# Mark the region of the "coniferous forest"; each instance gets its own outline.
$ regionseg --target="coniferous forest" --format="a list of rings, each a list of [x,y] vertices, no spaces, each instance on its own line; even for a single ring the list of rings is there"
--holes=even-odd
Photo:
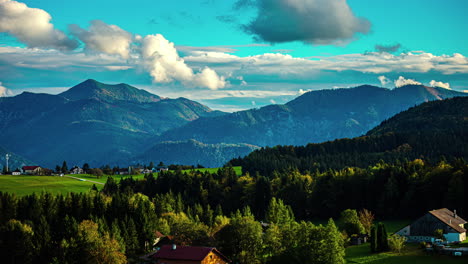
[[[366,208],[375,213],[378,218],[409,218],[418,216],[429,210],[440,207],[459,208],[463,213],[468,211],[463,190],[468,188],[468,166],[462,158],[451,162],[443,161],[433,164],[417,159],[409,162],[390,164],[381,162],[366,168],[350,168],[302,173],[297,170],[285,172],[274,172],[271,176],[251,175],[237,176],[232,168],[224,168],[215,173],[193,171],[189,172],[176,171],[162,172],[157,178],[150,174],[140,181],[129,178],[117,182],[110,177],[101,192],[93,191],[81,194],[55,195],[44,193],[20,197],[6,193],[0,193],[0,257],[12,263],[125,263],[150,250],[157,231],[174,237],[174,244],[216,246],[230,258],[241,263],[284,263],[285,258],[291,263],[343,263],[345,238],[331,219],[326,225],[314,225],[314,219],[339,218],[341,212],[348,208],[362,209]]]

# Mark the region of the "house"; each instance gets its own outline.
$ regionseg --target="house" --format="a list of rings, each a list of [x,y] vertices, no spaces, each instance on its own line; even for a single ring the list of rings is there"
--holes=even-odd
[[[22,169],[24,174],[31,175],[37,175],[41,173],[41,167],[37,166],[23,166]]]
[[[409,242],[419,242],[423,241],[430,242],[434,241],[434,232],[439,229],[443,230],[444,237],[446,238],[447,242],[460,242],[466,240],[466,230],[464,226],[467,222],[458,216],[455,209],[453,212],[445,208],[430,211],[409,225],[396,232],[396,234],[407,237]]]
[[[121,175],[129,175],[130,173],[130,169],[128,168],[122,168],[118,170],[118,174]]]
[[[149,174],[153,172],[152,170],[147,168],[147,169],[142,170],[141,173],[145,174]]]
[[[156,231],[155,234],[155,239],[153,243],[153,248],[161,248],[166,245],[170,245],[174,244],[173,236],[167,236],[158,231]]]
[[[77,166],[74,166],[71,170],[70,168],[70,173],[73,174],[83,174],[84,172],[85,171],[81,168]]]
[[[182,263],[187,264],[227,264],[232,262],[215,248],[209,247],[180,246],[174,245],[166,245],[161,248],[157,253],[152,256],[152,258],[156,264],[178,264]]]
[[[16,170],[12,172],[12,175],[21,175],[21,171],[17,168]]]
[[[168,171],[169,170],[167,166],[163,166],[161,165],[156,167],[156,172]]]

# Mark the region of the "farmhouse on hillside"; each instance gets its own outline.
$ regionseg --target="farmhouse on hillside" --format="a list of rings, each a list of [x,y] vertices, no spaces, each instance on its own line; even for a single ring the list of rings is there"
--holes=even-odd
[[[445,208],[430,211],[409,225],[396,232],[396,234],[407,237],[409,242],[418,242],[422,241],[431,242],[434,238],[435,230],[442,229],[447,242],[460,242],[466,240],[466,230],[464,226],[467,222],[458,216],[455,209],[453,212]]]
[[[37,175],[41,173],[41,170],[42,168],[38,166],[23,166],[22,169],[24,174],[31,175]]]
[[[81,168],[77,166],[74,166],[70,171],[71,174],[83,174],[84,172],[85,171]]]
[[[165,245],[156,253],[152,257],[156,264],[178,264],[182,263],[189,264],[227,264],[232,262],[215,248],[209,247],[178,246],[174,245]]]

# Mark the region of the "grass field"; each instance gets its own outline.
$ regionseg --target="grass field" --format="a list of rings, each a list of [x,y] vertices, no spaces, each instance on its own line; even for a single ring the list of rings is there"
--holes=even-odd
[[[0,175],[0,191],[5,192],[14,193],[21,196],[46,191],[56,194],[60,193],[64,194],[70,192],[88,192],[93,184],[95,184],[99,190],[107,180],[108,176],[105,175],[99,178],[95,176],[87,174],[76,174],[72,175],[66,175],[86,180],[82,181],[66,177],[50,176],[37,176],[21,175],[17,176],[7,175]],[[144,178],[144,174],[137,175],[113,175],[112,177],[118,182],[120,179],[132,177],[136,180],[140,180]],[[200,171],[217,172],[218,168],[205,168],[201,169],[194,169]],[[237,175],[242,175],[242,167],[233,167]],[[153,173],[156,178],[158,173]],[[97,182],[96,184],[91,181]]]
[[[71,175],[68,175],[75,177],[97,182],[106,183],[108,176],[106,175],[104,175],[99,178],[95,177],[97,176],[86,174],[75,174]],[[136,180],[140,180],[144,178],[144,174],[141,174],[137,175],[112,175],[112,177],[118,182],[121,180],[119,179],[127,178],[131,177]],[[158,173],[154,173],[153,174],[156,178],[157,174]]]
[[[56,194],[60,193],[64,194],[70,192],[87,192],[92,188],[93,183],[86,181],[81,181],[74,179],[64,177],[52,176],[35,176],[21,175],[17,176],[7,175],[0,175],[0,191],[4,192],[15,193],[20,196],[35,193],[39,193],[45,191]],[[102,185],[96,184],[98,189],[102,188]]]
[[[464,257],[463,258],[437,255],[427,255],[419,248],[417,244],[407,244],[401,254],[393,253],[385,253],[371,254],[368,243],[363,245],[347,247],[346,252],[346,259],[347,263],[355,263],[378,264],[417,264],[421,263],[428,264],[437,264],[441,263],[446,264],[464,264],[468,263],[468,258]]]

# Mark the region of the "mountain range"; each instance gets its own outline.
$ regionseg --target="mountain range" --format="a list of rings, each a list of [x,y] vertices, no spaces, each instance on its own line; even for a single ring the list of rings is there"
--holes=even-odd
[[[335,169],[340,169],[348,167],[356,167],[365,168],[369,166],[373,166],[381,161],[390,162],[421,159],[425,162],[438,162],[442,159],[468,158],[468,97],[458,97],[444,100],[427,102],[404,111],[385,121],[368,132],[366,135],[350,139],[341,139],[320,143],[311,143],[304,146],[283,146],[267,147],[254,151],[244,158],[230,160],[231,165],[243,167],[244,172],[248,171],[252,173],[259,172],[263,175],[272,175],[275,170],[287,170],[291,168],[296,168],[303,172],[308,171]]]
[[[410,85],[394,89],[388,89],[366,85],[353,88],[311,91],[283,105],[271,105],[257,109],[242,111],[216,117],[200,118],[183,126],[167,131],[158,140],[180,140],[193,139],[207,143],[245,143],[260,146],[291,145],[303,145],[309,143],[315,143],[341,138],[349,138],[362,135],[383,121],[404,110],[424,102],[449,98],[456,96],[467,96],[467,94],[442,88],[436,88],[419,85]]]
[[[87,80],[58,95],[40,94],[25,92],[17,96],[0,98],[0,127],[2,131],[0,145],[42,166],[52,167],[66,159],[69,165],[81,165],[86,162],[94,166],[100,166],[105,164],[125,166],[133,162],[147,163],[151,161],[170,163],[200,164],[206,166],[220,166],[232,158],[246,155],[259,146],[272,146],[280,144],[297,145],[362,135],[383,121],[400,112],[423,102],[468,95],[447,89],[413,85],[392,89],[388,89],[365,85],[354,88],[315,91],[309,92],[283,105],[271,105],[260,108],[232,113],[217,111],[197,102],[183,98],[172,99],[164,98],[126,84],[109,85],[92,80]]]

